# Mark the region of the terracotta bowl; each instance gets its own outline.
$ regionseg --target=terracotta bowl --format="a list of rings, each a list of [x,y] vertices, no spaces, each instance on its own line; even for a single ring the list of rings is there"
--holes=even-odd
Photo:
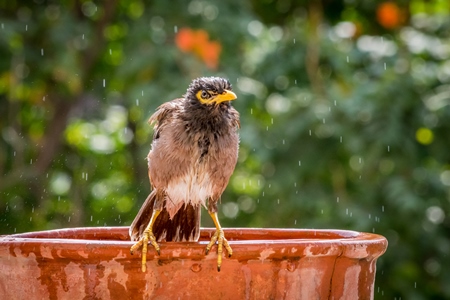
[[[384,253],[387,247],[387,240],[380,235],[340,230],[258,229],[225,229],[225,234],[233,250],[233,257],[223,259],[221,273],[217,272],[215,246],[209,255],[205,255],[205,247],[213,232],[212,228],[202,228],[199,242],[161,243],[161,255],[157,256],[151,247],[148,254],[147,272],[142,274],[140,266],[141,253],[130,254],[129,249],[133,243],[129,241],[128,227],[98,227],[65,229],[17,234],[0,237],[0,299],[309,299],[373,299],[377,258]]]

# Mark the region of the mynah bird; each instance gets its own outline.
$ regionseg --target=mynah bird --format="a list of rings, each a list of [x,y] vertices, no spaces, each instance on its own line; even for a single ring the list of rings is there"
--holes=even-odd
[[[159,241],[198,241],[200,233],[200,224],[201,206],[206,207],[217,229],[206,248],[206,255],[217,242],[217,270],[221,269],[223,246],[230,257],[233,253],[218,219],[218,203],[234,170],[238,156],[239,139],[238,130],[240,126],[239,114],[231,105],[231,101],[237,98],[228,80],[217,77],[202,77],[192,81],[183,97],[162,104],[149,119],[149,124],[155,124],[151,149],[147,157],[149,179],[152,190],[128,230],[132,241],[137,241],[130,249],[131,253],[142,247],[142,271],[146,272],[146,255],[149,242],[160,255]]]

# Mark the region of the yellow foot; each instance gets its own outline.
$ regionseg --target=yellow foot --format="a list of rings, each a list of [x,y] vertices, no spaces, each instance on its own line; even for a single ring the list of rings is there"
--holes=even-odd
[[[217,270],[220,272],[222,261],[222,257],[223,247],[224,245],[228,253],[228,257],[232,257],[232,250],[227,240],[225,239],[223,230],[221,229],[216,229],[216,232],[215,232],[206,248],[206,254],[208,254],[214,244],[217,242],[218,246],[218,250],[217,251],[218,255],[217,260]]]
[[[160,256],[160,248],[156,241],[156,239],[151,230],[145,230],[140,240],[131,247],[130,252],[133,255],[136,250],[139,249],[142,245],[142,272],[146,272],[146,265],[147,249],[149,240],[152,245]]]

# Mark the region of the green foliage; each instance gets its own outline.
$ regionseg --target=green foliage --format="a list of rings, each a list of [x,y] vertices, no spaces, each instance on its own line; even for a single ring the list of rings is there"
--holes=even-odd
[[[221,222],[226,226],[321,228],[338,228],[379,233],[389,238],[388,252],[379,259],[375,295],[376,299],[449,299],[450,228],[450,91],[450,6],[447,1],[398,1],[381,13],[378,1],[174,1],[118,1],[100,4],[89,1],[66,1],[59,3],[40,1],[12,1],[0,4],[0,139],[0,233],[7,233],[77,226],[129,225],[149,191],[145,157],[150,147],[151,129],[146,120],[159,104],[182,95],[193,77],[219,74],[229,78],[239,98],[235,105],[241,114],[241,143],[239,163],[226,191],[220,209]],[[202,30],[222,46],[218,70],[208,68],[198,53],[180,51],[174,39],[182,27]],[[203,226],[213,225],[206,215]]]

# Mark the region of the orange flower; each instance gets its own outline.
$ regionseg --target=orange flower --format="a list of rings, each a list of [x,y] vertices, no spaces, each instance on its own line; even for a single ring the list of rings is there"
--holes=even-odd
[[[181,51],[186,52],[191,52],[204,62],[206,66],[212,69],[216,69],[218,65],[221,48],[221,43],[214,41],[210,41],[208,33],[204,30],[201,29],[197,30],[193,30],[189,28],[182,28],[175,37],[175,42],[177,46]]]
[[[377,11],[377,20],[379,24],[388,29],[394,29],[398,27],[402,22],[403,21],[403,17],[402,12],[398,5],[392,2],[383,2],[378,6]]]

